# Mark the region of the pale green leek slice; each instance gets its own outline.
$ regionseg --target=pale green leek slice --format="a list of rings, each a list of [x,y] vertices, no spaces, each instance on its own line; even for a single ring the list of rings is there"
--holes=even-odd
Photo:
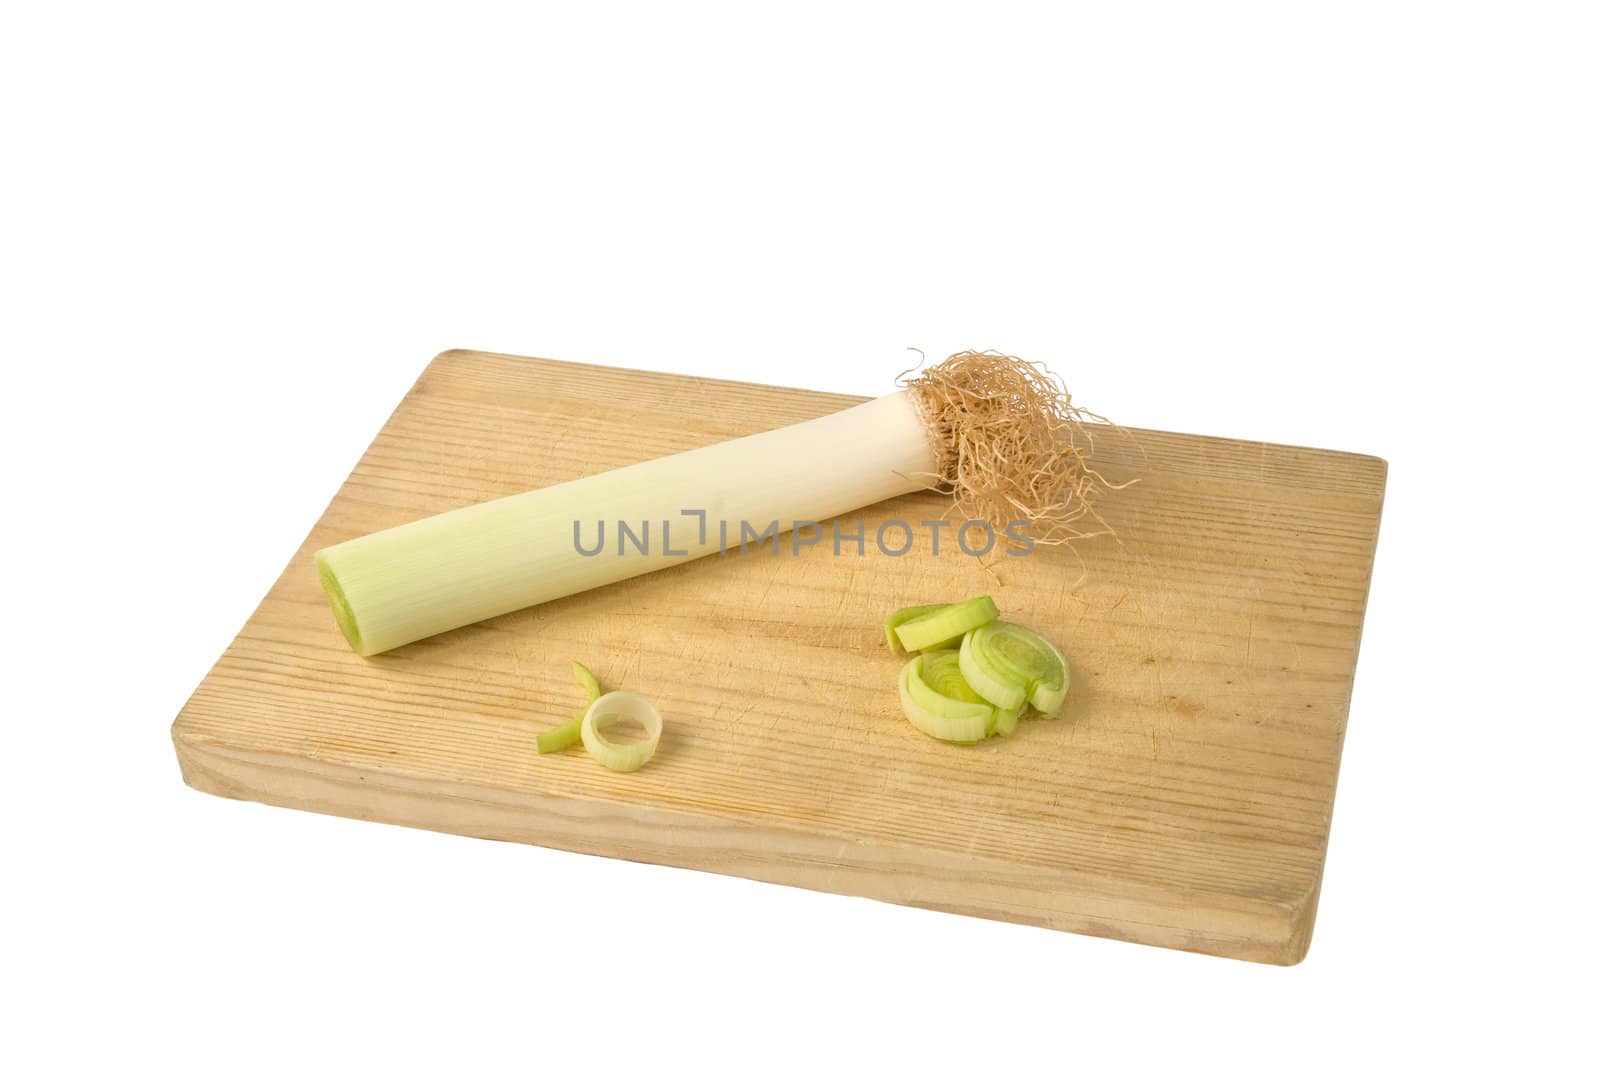
[[[581,728],[583,719],[590,705],[602,695],[603,690],[597,678],[586,666],[575,660],[571,664],[574,677],[585,690],[588,696],[584,706],[585,710],[557,727],[536,736],[536,750],[541,755],[561,751],[581,741]]]
[[[1035,632],[1010,623],[992,622],[968,633],[963,640],[959,654],[960,667],[965,680],[981,698],[1006,711],[1019,711],[1028,702],[1046,718],[1053,718],[1065,700],[1070,680],[1068,665],[1059,650]]]
[[[923,651],[948,643],[952,644],[964,634],[997,619],[999,615],[997,607],[989,596],[982,596],[962,602],[943,606],[895,626],[895,636],[907,651]]]
[[[581,730],[584,714],[580,714],[562,723],[561,725],[539,734],[536,738],[536,750],[541,755],[562,751],[581,741]]]
[[[1014,709],[997,709],[994,727],[994,732],[1003,737],[1010,737],[1015,733],[1021,716],[1021,708]]]
[[[580,661],[573,660],[571,666],[574,677],[587,693],[591,703],[602,695],[603,690],[596,676],[584,665]]]
[[[900,693],[902,708],[909,721],[921,731],[941,740],[970,744],[983,740],[991,731],[995,709],[981,699],[963,679],[960,670],[958,653],[951,651],[923,653],[909,661],[900,674]]]
[[[590,756],[613,771],[633,772],[644,766],[655,754],[662,732],[662,720],[659,712],[651,702],[638,693],[627,691],[612,691],[594,701],[582,718],[581,733],[583,744]],[[631,721],[644,729],[643,740],[625,742],[613,741],[605,736],[604,730]]]
[[[897,627],[912,620],[949,606],[948,604],[940,603],[901,608],[888,616],[885,623],[885,634],[888,647],[892,652],[902,652],[907,651],[896,634]],[[960,642],[958,637],[949,647],[954,647]]]

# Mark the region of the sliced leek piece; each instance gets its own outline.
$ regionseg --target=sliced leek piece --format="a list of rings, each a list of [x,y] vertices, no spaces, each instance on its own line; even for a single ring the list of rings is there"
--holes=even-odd
[[[902,623],[895,628],[895,634],[902,646],[909,651],[924,651],[948,643],[952,646],[967,632],[996,620],[999,614],[993,600],[988,596],[981,596],[963,602],[947,605]]]
[[[596,676],[580,662],[573,660],[571,666],[574,677],[585,690],[588,697],[584,705],[585,710],[557,727],[536,736],[536,750],[541,755],[561,751],[580,742],[582,721],[590,705],[602,695],[603,690]]]
[[[973,644],[977,630],[965,634],[958,654],[963,676],[981,697],[1003,711],[1019,713],[1027,701],[1027,689],[1024,682],[1006,671],[979,666],[974,658]]]
[[[573,660],[571,666],[574,677],[587,693],[591,703],[602,695],[603,690],[596,676],[584,665],[578,661]]]
[[[981,698],[1006,711],[1019,711],[1028,702],[1046,718],[1053,718],[1064,702],[1070,681],[1069,667],[1061,653],[1038,633],[1010,623],[992,622],[966,634],[959,653],[960,668],[966,681]]]
[[[588,754],[612,771],[633,772],[644,766],[655,754],[662,732],[662,720],[659,712],[650,701],[638,693],[620,690],[604,694],[592,703],[582,719],[581,732],[582,741]],[[631,721],[642,727],[645,735],[642,740],[626,742],[613,741],[605,736],[604,730]]]
[[[944,438],[957,447],[957,431],[931,430],[910,392],[899,392],[807,422],[739,438],[436,515],[321,549],[315,556],[318,573],[344,636],[360,655],[374,655],[441,632],[716,553],[727,546],[717,536],[683,537],[679,509],[702,507],[698,530],[763,531],[773,522],[786,531],[803,520],[820,521],[937,484]],[[637,550],[623,551],[623,527],[650,533]],[[584,546],[612,534],[613,540],[591,554],[576,544],[580,527]],[[989,433],[976,425],[960,434],[987,441]],[[1053,433],[1041,417],[1039,433]]]
[[[1015,733],[1021,716],[1021,708],[1015,709],[997,709],[994,727],[994,732],[1003,737],[1010,737]]]
[[[555,727],[536,736],[536,750],[541,755],[562,751],[581,741],[581,728],[584,715],[581,713]]]
[[[995,709],[982,701],[961,676],[958,652],[942,651],[917,655],[903,667],[900,678],[900,693],[902,708],[909,721],[920,730],[940,740],[971,744],[982,740],[991,733]]]
[[[902,608],[889,615],[885,623],[885,634],[888,647],[892,652],[902,652],[907,651],[896,634],[896,628],[904,623],[949,606],[950,605],[941,603]]]

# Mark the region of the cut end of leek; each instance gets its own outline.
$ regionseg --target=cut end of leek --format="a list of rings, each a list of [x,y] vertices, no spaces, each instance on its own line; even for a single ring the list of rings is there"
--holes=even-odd
[[[319,552],[314,556],[321,586],[329,602],[339,628],[353,650],[362,655],[367,655],[358,625],[338,578],[323,552]]]
[[[638,693],[620,690],[608,693],[593,702],[582,718],[581,735],[584,746],[588,754],[610,770],[627,773],[639,770],[654,756],[659,743],[663,726],[660,713],[650,701]],[[643,728],[645,736],[641,741],[617,742],[606,737],[604,730],[630,721]]]

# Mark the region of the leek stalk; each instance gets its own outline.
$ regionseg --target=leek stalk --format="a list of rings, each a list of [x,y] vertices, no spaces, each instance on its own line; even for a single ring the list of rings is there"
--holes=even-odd
[[[455,628],[717,552],[720,523],[735,532],[791,529],[937,484],[938,463],[930,437],[909,393],[900,392],[806,422],[463,508],[324,548],[314,559],[340,630],[357,653],[372,655]],[[578,551],[578,530],[595,531],[602,521],[614,531],[623,522],[636,534],[645,530],[643,547],[617,539],[594,556]]]

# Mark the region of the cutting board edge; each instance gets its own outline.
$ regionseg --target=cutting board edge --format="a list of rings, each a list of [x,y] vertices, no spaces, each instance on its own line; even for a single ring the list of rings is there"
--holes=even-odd
[[[792,854],[773,849],[771,826],[743,827],[736,821],[671,812],[680,832],[668,832],[659,847],[640,847],[657,839],[669,813],[653,811],[654,818],[639,820],[639,810],[614,801],[520,794],[421,777],[410,783],[395,773],[234,746],[184,729],[187,704],[169,730],[184,784],[201,793],[307,812],[698,871],[957,914],[1251,962],[1291,966],[1305,959],[1313,931],[1322,870],[1303,895],[1289,903],[1183,891],[1102,876],[1094,895],[1070,889],[1051,889],[1053,908],[1012,900],[989,907],[971,905],[972,880],[951,877],[952,899],[906,891],[907,884],[937,889],[937,879],[908,878],[906,853],[857,843],[858,857],[842,863],[851,843],[824,834],[787,830]],[[760,854],[750,850],[747,863],[727,862],[728,845],[685,845],[682,832],[729,835],[760,834]],[[562,823],[604,813],[597,821],[623,827],[602,836],[576,833]],[[976,869],[972,856],[918,849],[915,854],[926,862],[949,856],[952,873]],[[1171,921],[1090,911],[1096,900],[1102,908],[1125,907],[1134,899],[1155,916],[1169,917]],[[1049,874],[1017,865],[992,864],[990,871],[1011,878],[1038,880]],[[1216,916],[1220,928],[1211,934],[1198,932],[1197,915]],[[628,834],[629,828],[647,827],[651,835]],[[819,864],[818,855],[836,853],[831,863]],[[875,864],[866,860],[874,850],[883,855]]]
[[[731,387],[754,386],[807,396],[814,399],[841,402],[841,407],[870,401],[872,396],[832,392],[778,383],[696,375],[651,369],[627,368],[575,360],[565,360],[544,356],[528,356],[494,351],[455,347],[443,350],[431,357],[418,375],[417,381],[421,383],[437,365],[453,361],[487,357],[492,359],[614,373],[619,372],[681,382],[702,382]],[[1375,472],[1377,485],[1376,498],[1381,501],[1386,486],[1389,463],[1387,459],[1372,453],[1250,438],[1126,425],[1118,427],[1130,433],[1229,445],[1246,445],[1361,461]]]

